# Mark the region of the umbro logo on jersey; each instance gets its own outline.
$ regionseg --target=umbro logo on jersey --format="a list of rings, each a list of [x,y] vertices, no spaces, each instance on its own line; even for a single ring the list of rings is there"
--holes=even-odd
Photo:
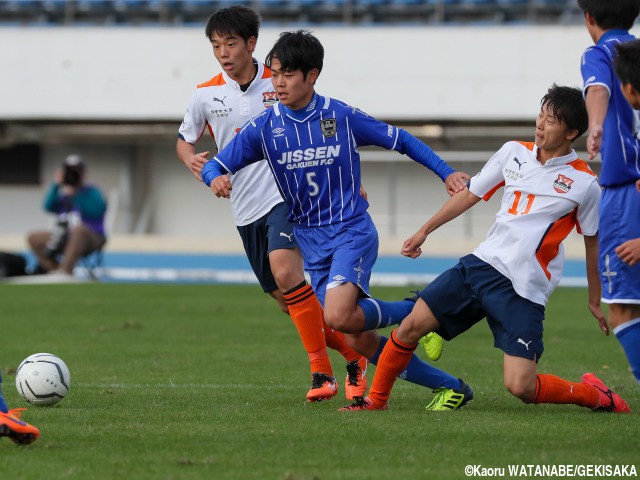
[[[322,134],[326,137],[332,137],[336,135],[337,129],[337,123],[335,118],[327,118],[329,119],[324,119],[320,121],[321,130]]]
[[[277,136],[281,136],[285,129],[281,127],[278,127],[272,130],[273,135],[274,134]]]
[[[216,97],[214,97],[213,96],[212,101],[221,103],[222,105],[226,107],[224,101],[226,98],[226,96],[222,98],[224,99],[220,99]]]
[[[306,110],[306,112],[309,112],[315,110],[316,100],[314,99]]]
[[[333,279],[334,281],[341,282],[345,280],[346,278],[344,276],[340,275],[337,275],[333,277]]]
[[[558,178],[554,181],[553,186],[556,192],[564,194],[568,192],[571,188],[571,187],[574,182],[575,181],[561,174],[558,174]]]
[[[272,106],[279,101],[278,100],[277,92],[273,91],[271,92],[263,92],[263,103],[266,109]]]
[[[514,157],[513,160],[518,164],[519,170],[521,169],[522,165],[526,164],[528,162],[524,161],[526,162],[520,162],[518,158],[516,157]]]

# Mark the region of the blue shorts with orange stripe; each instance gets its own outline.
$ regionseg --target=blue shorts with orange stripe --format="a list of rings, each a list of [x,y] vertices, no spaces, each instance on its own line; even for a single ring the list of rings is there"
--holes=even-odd
[[[427,304],[440,324],[437,333],[447,340],[454,338],[467,330],[486,317],[494,338],[494,346],[509,355],[538,361],[544,350],[542,338],[545,307],[529,300],[517,294],[510,280],[489,264],[472,254],[460,258],[459,263],[439,276],[418,294]]]

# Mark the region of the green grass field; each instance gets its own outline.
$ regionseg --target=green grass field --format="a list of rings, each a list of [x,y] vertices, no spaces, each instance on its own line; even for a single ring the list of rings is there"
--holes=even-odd
[[[13,371],[24,357],[37,352],[52,352],[67,361],[73,382],[68,397],[54,407],[30,407],[23,418],[41,429],[41,439],[28,447],[18,447],[5,438],[0,439],[0,479],[293,479],[464,479],[466,464],[503,468],[510,464],[590,464],[633,465],[640,471],[640,416],[596,413],[575,406],[525,405],[509,395],[502,385],[502,353],[494,348],[488,328],[483,322],[446,347],[438,366],[466,380],[475,389],[475,400],[457,412],[428,412],[423,409],[433,393],[399,380],[386,412],[336,412],[345,402],[343,392],[333,401],[307,405],[303,400],[309,384],[308,361],[292,324],[256,286],[86,284],[76,285],[0,287],[0,311],[4,340],[0,353],[5,395],[11,407],[27,406],[15,391]],[[586,309],[586,292],[581,289],[558,289],[547,308],[544,355],[539,370],[577,381],[584,371],[594,371],[627,400],[634,412],[640,410],[640,390],[614,337],[605,338]],[[408,289],[378,288],[373,292],[383,299],[404,297]],[[344,361],[330,352],[341,384],[344,380]]]

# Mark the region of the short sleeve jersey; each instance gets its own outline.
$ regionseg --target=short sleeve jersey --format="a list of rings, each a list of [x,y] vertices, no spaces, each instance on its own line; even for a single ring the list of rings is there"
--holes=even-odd
[[[598,232],[598,209],[601,193],[597,178],[585,161],[579,159],[574,151],[566,156],[550,159],[543,166],[537,159],[537,148],[534,143],[512,141],[505,144],[471,180],[469,188],[472,193],[487,200],[503,185],[504,191],[500,209],[485,241],[475,249],[474,254],[491,265],[511,280],[515,290],[519,295],[541,305],[545,305],[550,295],[559,282],[563,271],[564,257],[562,242],[575,226],[582,235],[593,236]]]
[[[634,36],[623,30],[608,30],[599,40],[597,44],[586,49],[582,57],[581,68],[584,84],[583,89],[585,96],[589,87],[596,85],[604,86],[609,92],[608,108],[603,127],[603,137],[601,149],[602,164],[600,183],[606,187],[620,185],[633,182],[640,178],[640,141],[638,137],[640,129],[640,114],[631,107],[624,97],[621,88],[621,84],[615,73],[613,63],[616,53],[616,46],[620,44],[634,39]]]
[[[348,220],[363,214],[368,209],[368,203],[359,193],[361,178],[359,146],[374,145],[393,150],[398,142],[398,129],[337,100],[316,95],[305,110],[293,111],[279,103],[251,121],[242,129],[228,147],[214,157],[226,170],[233,173],[264,156],[270,165],[281,193],[291,211],[290,220],[300,226],[313,227],[329,225]]]
[[[254,60],[258,68],[256,77],[244,93],[239,85],[224,72],[217,75],[209,81],[198,86],[192,95],[189,106],[179,130],[179,137],[188,143],[195,144],[207,127],[219,150],[223,149],[233,138],[238,130],[252,117],[263,112],[277,102],[277,96],[271,81],[271,71],[262,63]],[[233,218],[236,225],[241,226],[251,223],[265,215],[278,203],[282,203],[282,198],[275,184],[266,161],[260,161],[230,177],[232,184],[231,205]]]

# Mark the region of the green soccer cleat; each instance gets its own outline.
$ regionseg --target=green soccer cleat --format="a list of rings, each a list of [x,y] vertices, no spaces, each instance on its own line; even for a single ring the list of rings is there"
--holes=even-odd
[[[443,349],[444,341],[442,337],[435,332],[431,332],[419,339],[419,343],[423,348],[427,355],[429,359],[433,361],[437,361],[441,356]]]
[[[462,379],[460,379],[461,385],[458,389],[440,388],[436,389],[433,391],[436,395],[432,401],[426,406],[426,410],[433,411],[445,411],[457,409],[463,406],[468,402],[473,399],[473,391],[470,386],[465,383]]]

